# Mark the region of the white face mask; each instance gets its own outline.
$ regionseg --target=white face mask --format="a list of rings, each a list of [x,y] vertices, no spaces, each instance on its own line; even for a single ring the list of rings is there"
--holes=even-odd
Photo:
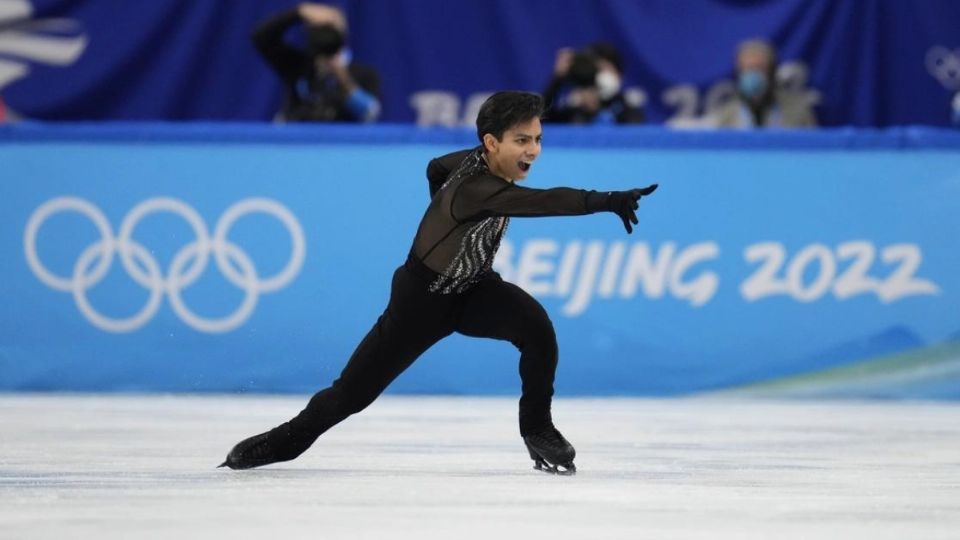
[[[621,81],[619,76],[610,71],[599,71],[596,76],[596,84],[600,98],[603,100],[609,99],[616,95],[621,89]]]

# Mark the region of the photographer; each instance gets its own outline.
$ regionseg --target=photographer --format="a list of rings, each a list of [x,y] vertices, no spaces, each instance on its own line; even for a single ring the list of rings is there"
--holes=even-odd
[[[625,95],[622,88],[623,74],[622,59],[616,48],[607,43],[598,42],[578,52],[568,48],[561,48],[557,53],[553,76],[544,93],[544,99],[549,105],[545,122],[584,124],[623,124],[640,123],[644,121],[643,111],[639,103],[632,103]]]
[[[372,69],[352,62],[350,49],[345,46],[347,31],[346,17],[340,9],[320,4],[303,3],[294,8],[275,15],[260,24],[253,33],[252,39],[258,51],[280,77],[286,88],[286,99],[277,119],[284,121],[322,121],[373,122],[379,117],[381,106],[379,75]],[[304,24],[307,46],[305,52],[284,42],[285,31],[299,23]]]

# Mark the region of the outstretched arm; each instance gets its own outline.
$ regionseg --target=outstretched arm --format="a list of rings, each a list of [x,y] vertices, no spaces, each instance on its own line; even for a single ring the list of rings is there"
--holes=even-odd
[[[522,187],[492,176],[473,178],[460,186],[454,197],[451,210],[454,218],[458,220],[476,219],[494,216],[539,217],[589,214],[604,211],[616,213],[621,219],[628,233],[632,233],[632,225],[638,222],[635,212],[640,197],[651,194],[656,188],[656,184],[642,189],[601,193],[569,188],[536,189]]]

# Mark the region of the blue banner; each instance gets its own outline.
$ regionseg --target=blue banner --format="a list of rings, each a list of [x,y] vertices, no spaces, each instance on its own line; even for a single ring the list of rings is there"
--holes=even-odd
[[[580,48],[598,40],[613,43],[623,55],[625,89],[645,106],[648,122],[698,126],[732,96],[733,56],[738,43],[749,38],[766,38],[780,50],[780,82],[812,103],[822,125],[878,126],[916,124],[943,126],[951,124],[951,101],[960,91],[960,3],[953,0],[898,1],[884,0],[691,0],[687,1],[477,0],[339,0],[350,21],[349,43],[355,60],[379,70],[384,96],[382,121],[439,124],[471,123],[481,100],[494,90],[512,88],[542,91],[550,78],[558,48]],[[51,120],[176,120],[180,119],[269,120],[280,108],[284,87],[251,45],[250,31],[268,16],[297,5],[291,1],[200,2],[185,0],[138,2],[43,0],[6,0],[0,4],[0,95],[13,116]],[[302,33],[292,29],[287,39],[295,45],[302,42]]]
[[[639,231],[628,237],[614,215],[514,220],[496,263],[497,270],[541,300],[554,320],[562,351],[557,390],[565,395],[669,395],[730,390],[864,396],[960,398],[960,142],[956,135],[932,130],[829,131],[764,138],[748,134],[686,133],[652,129],[547,129],[545,149],[526,183],[532,187],[571,186],[608,191],[659,182],[657,194],[641,202]],[[386,304],[392,271],[403,261],[429,197],[424,169],[430,158],[474,143],[470,131],[317,126],[289,131],[249,125],[7,126],[0,133],[0,390],[313,391],[330,383]],[[510,345],[455,336],[433,348],[391,387],[399,392],[517,393],[516,352]]]

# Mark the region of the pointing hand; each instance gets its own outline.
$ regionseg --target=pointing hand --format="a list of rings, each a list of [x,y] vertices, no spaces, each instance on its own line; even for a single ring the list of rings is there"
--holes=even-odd
[[[649,195],[658,188],[658,184],[653,184],[647,187],[623,191],[609,192],[607,202],[607,209],[620,217],[628,234],[633,232],[632,224],[638,224],[638,219],[635,212],[639,206],[639,199],[643,196]]]

